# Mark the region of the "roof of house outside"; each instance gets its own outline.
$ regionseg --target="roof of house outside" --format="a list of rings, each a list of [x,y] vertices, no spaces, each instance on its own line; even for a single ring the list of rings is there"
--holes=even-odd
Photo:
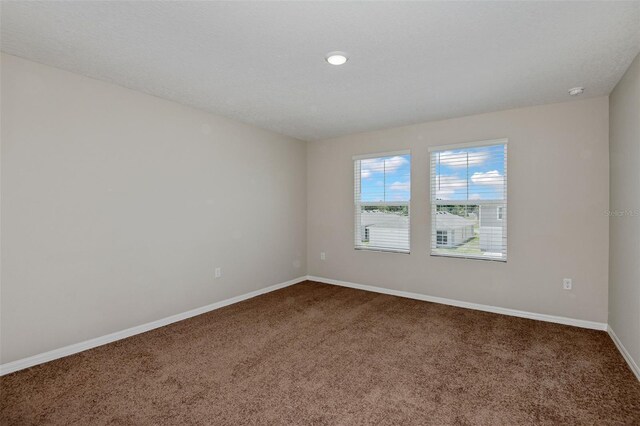
[[[366,227],[393,228],[407,228],[409,221],[409,217],[397,214],[373,211],[375,212],[361,212],[361,224]],[[444,230],[455,229],[472,226],[476,223],[474,220],[467,219],[444,211],[437,211],[436,230]]]
[[[438,211],[436,221],[436,229],[439,230],[454,229],[461,228],[474,225],[475,221],[468,219],[462,217],[445,211]]]
[[[379,212],[373,211],[375,212],[362,212],[361,217],[361,222],[363,226],[368,227],[373,226],[383,228],[408,228],[409,219],[408,216],[399,215],[399,214]]]

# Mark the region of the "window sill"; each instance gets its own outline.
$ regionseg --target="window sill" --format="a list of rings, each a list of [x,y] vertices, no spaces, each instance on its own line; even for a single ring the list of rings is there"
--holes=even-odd
[[[404,254],[410,254],[410,250],[395,250],[393,249],[375,248],[355,247],[354,249],[357,251],[379,252],[389,253]]]
[[[440,253],[435,253],[431,252],[429,256],[436,257],[441,257],[452,258],[463,259],[474,260],[487,261],[503,263],[507,263],[507,258],[505,257],[478,256],[468,255],[469,256],[461,255],[446,254]]]

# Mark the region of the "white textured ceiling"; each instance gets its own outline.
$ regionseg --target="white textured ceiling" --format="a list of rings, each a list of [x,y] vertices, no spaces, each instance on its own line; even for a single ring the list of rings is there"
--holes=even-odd
[[[586,85],[586,96],[608,95],[640,48],[640,2],[548,2],[476,3],[324,2],[10,2],[2,1],[1,49],[8,53],[135,89],[306,140],[322,139],[357,132],[509,108],[569,100],[567,88]],[[334,49],[350,53],[349,63],[340,67],[329,66],[323,56]]]

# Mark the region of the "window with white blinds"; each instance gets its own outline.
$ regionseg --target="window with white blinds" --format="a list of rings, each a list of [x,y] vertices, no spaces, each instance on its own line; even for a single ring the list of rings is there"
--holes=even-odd
[[[503,261],[507,260],[507,139],[431,148],[430,152],[431,206],[431,255],[446,256]]]
[[[409,253],[410,249],[410,155],[409,151],[398,152],[354,157],[355,243],[355,248],[360,249]]]

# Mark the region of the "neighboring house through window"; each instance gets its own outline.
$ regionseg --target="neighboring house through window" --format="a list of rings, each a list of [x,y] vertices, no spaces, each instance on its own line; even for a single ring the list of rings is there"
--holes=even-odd
[[[355,249],[410,253],[410,155],[408,150],[399,152],[368,155],[354,157]]]

